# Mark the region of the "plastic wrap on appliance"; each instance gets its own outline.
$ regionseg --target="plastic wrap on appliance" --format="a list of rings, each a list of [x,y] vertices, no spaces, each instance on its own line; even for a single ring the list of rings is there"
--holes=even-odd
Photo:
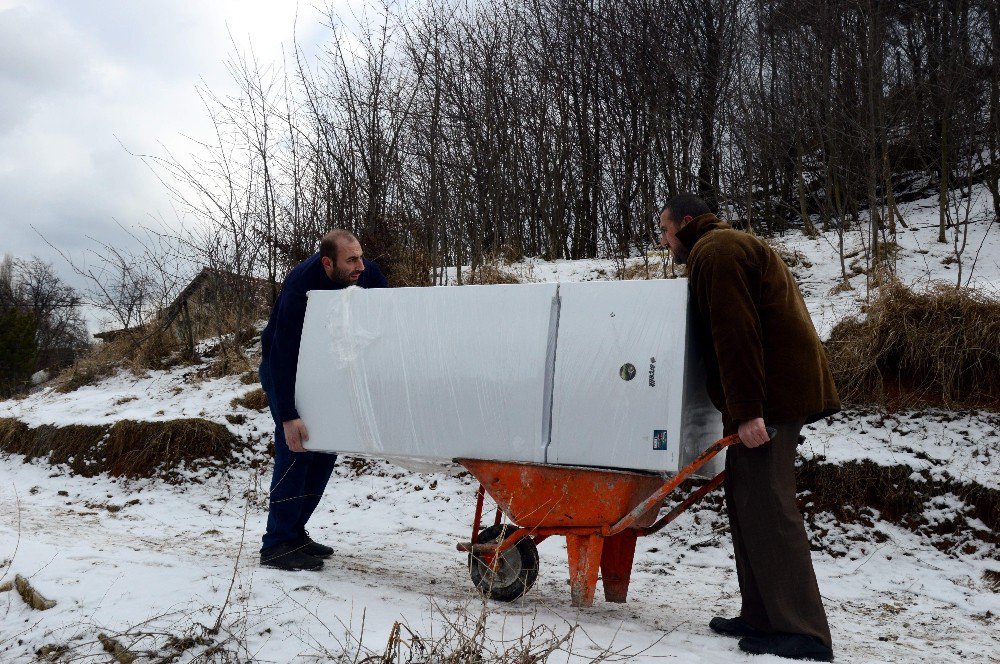
[[[560,315],[556,354],[551,441],[547,455],[547,462],[612,468],[639,469],[671,473],[680,469],[722,434],[719,414],[705,418],[705,406],[712,410],[706,391],[702,366],[692,364],[691,344],[687,280],[664,280],[572,283],[560,286]]]
[[[296,387],[296,405],[311,434],[307,449],[388,457],[446,461],[458,457],[542,462],[548,433],[544,425],[547,406],[546,365],[554,333],[552,311],[557,289],[555,283],[511,286],[314,291],[310,292],[300,349]]]

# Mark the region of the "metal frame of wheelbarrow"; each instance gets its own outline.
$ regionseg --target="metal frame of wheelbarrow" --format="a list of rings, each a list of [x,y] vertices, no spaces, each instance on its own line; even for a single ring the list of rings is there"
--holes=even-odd
[[[470,571],[474,564],[484,564],[494,573],[504,564],[504,555],[514,547],[529,548],[537,561],[534,547],[549,536],[565,536],[567,540],[572,606],[592,606],[600,571],[607,602],[626,602],[637,538],[657,532],[724,481],[725,471],[721,472],[662,517],[655,519],[666,496],[725,448],[740,441],[736,434],[714,442],[692,462],[665,482],[657,475],[625,471],[609,471],[584,467],[455,459],[480,480],[471,541],[457,544],[458,551],[470,553]],[[607,505],[573,505],[587,514],[582,519],[586,524],[574,525],[574,516],[552,507],[573,500],[573,488],[587,482],[592,495],[595,486],[606,489],[617,506],[607,513],[600,511]],[[537,510],[521,515],[521,524],[513,514],[508,514],[518,527],[501,528],[502,504],[510,508],[512,496],[537,505]],[[498,503],[492,534],[495,541],[479,542],[486,492]],[[479,587],[482,592],[494,598],[509,601],[527,592],[534,580],[534,575],[522,579],[517,594],[504,596],[491,593],[489,588]]]

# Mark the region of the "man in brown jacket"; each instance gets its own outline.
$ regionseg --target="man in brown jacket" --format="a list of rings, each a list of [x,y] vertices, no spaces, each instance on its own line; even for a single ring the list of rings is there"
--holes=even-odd
[[[801,427],[840,410],[839,400],[824,351],[792,274],[774,250],[757,238],[735,229],[714,215],[703,200],[693,195],[678,195],[667,202],[660,213],[661,244],[669,246],[677,263],[687,263],[692,295],[697,310],[707,370],[709,394],[722,415],[726,435],[738,432],[742,443],[727,450],[725,489],[742,604],[739,616],[729,619],[716,617],[709,623],[713,631],[740,638],[739,648],[751,653],[824,661],[833,660],[831,636],[812,565],[808,538],[796,503],[794,459]],[[770,441],[764,423],[778,431]]]

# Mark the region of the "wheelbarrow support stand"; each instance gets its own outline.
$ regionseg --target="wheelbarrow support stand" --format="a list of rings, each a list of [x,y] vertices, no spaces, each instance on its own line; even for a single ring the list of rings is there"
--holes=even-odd
[[[608,538],[598,538],[603,545],[600,557],[600,565],[606,602],[625,603],[627,595],[638,535],[638,530],[630,529]]]

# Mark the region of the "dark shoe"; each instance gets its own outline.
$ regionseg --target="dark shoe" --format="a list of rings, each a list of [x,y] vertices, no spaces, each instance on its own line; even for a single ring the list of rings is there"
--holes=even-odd
[[[752,626],[740,617],[729,619],[718,617],[714,617],[709,623],[709,627],[715,632],[726,636],[739,637],[757,637],[766,636],[766,633]]]
[[[295,543],[282,543],[261,551],[261,565],[287,571],[304,570],[320,570],[323,566],[323,561],[315,556],[306,553],[305,548]]]
[[[739,648],[748,653],[757,655],[762,654],[770,654],[789,659],[818,661],[827,662],[833,661],[833,651],[812,636],[800,634],[773,634],[760,637],[745,637],[739,641]]]
[[[306,532],[297,542],[304,552],[317,558],[324,559],[331,557],[334,550],[330,547],[313,541]]]

